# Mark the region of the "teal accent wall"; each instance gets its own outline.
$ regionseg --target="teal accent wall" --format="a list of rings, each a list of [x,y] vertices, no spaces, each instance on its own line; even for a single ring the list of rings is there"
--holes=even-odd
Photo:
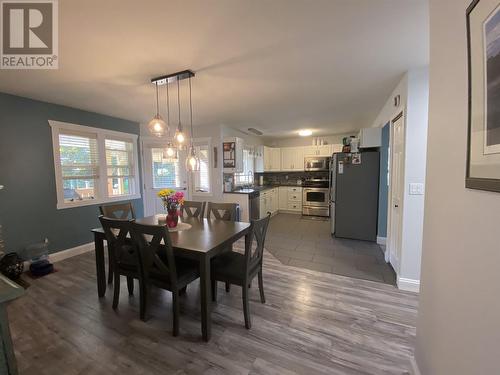
[[[56,208],[57,202],[51,131],[48,120],[60,121],[135,134],[139,134],[140,128],[138,123],[63,106],[0,93],[0,185],[6,186],[0,192],[0,222],[2,226],[6,252],[18,252],[24,249],[26,245],[43,241],[47,237],[50,243],[49,250],[53,253],[91,242],[93,238],[90,229],[100,226],[98,218],[98,205],[61,209]],[[143,199],[132,200],[137,217],[143,217]]]
[[[378,237],[387,237],[387,219],[388,197],[388,163],[389,151],[390,129],[390,125],[388,122],[382,129],[382,144],[380,150],[380,167],[379,190],[379,200],[378,223]]]

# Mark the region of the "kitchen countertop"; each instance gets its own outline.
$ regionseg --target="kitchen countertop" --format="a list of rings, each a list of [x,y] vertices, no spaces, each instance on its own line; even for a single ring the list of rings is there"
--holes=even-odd
[[[275,188],[282,187],[302,187],[302,185],[294,184],[280,184],[278,185],[272,185],[254,186],[250,188],[243,188],[231,191],[232,192],[224,192],[224,194],[250,194],[258,191],[259,192]]]

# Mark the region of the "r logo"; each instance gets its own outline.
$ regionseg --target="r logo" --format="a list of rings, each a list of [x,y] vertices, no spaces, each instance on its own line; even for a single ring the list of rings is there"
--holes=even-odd
[[[1,51],[2,61],[2,68],[19,68],[23,69],[36,68],[57,68],[57,0],[28,1],[16,0],[0,0],[1,7],[2,35],[1,41],[2,43]]]

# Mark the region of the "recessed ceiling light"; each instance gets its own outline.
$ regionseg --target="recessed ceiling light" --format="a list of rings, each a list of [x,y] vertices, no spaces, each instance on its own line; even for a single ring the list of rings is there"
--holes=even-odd
[[[298,132],[299,136],[303,136],[303,137],[312,135],[312,131],[310,130],[304,129],[306,130],[301,130]]]

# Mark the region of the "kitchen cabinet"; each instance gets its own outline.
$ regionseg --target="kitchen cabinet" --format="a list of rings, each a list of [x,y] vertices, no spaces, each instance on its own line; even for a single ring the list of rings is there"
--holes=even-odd
[[[279,205],[279,188],[274,188],[261,192],[260,199],[260,218],[264,218],[269,211],[273,215],[278,211]]]
[[[365,128],[361,129],[358,135],[359,141],[359,148],[366,148],[381,147],[381,134],[382,128]]]
[[[281,171],[304,171],[304,147],[287,147],[285,148],[281,148]]]
[[[264,146],[263,152],[264,170],[265,172],[280,171],[281,169],[281,150],[278,148],[276,148]]]
[[[332,145],[322,145],[320,146],[306,146],[303,148],[304,156],[331,156],[332,152]]]
[[[279,186],[279,202],[278,209],[281,210],[287,210],[288,208],[288,187],[281,186],[280,188]]]

